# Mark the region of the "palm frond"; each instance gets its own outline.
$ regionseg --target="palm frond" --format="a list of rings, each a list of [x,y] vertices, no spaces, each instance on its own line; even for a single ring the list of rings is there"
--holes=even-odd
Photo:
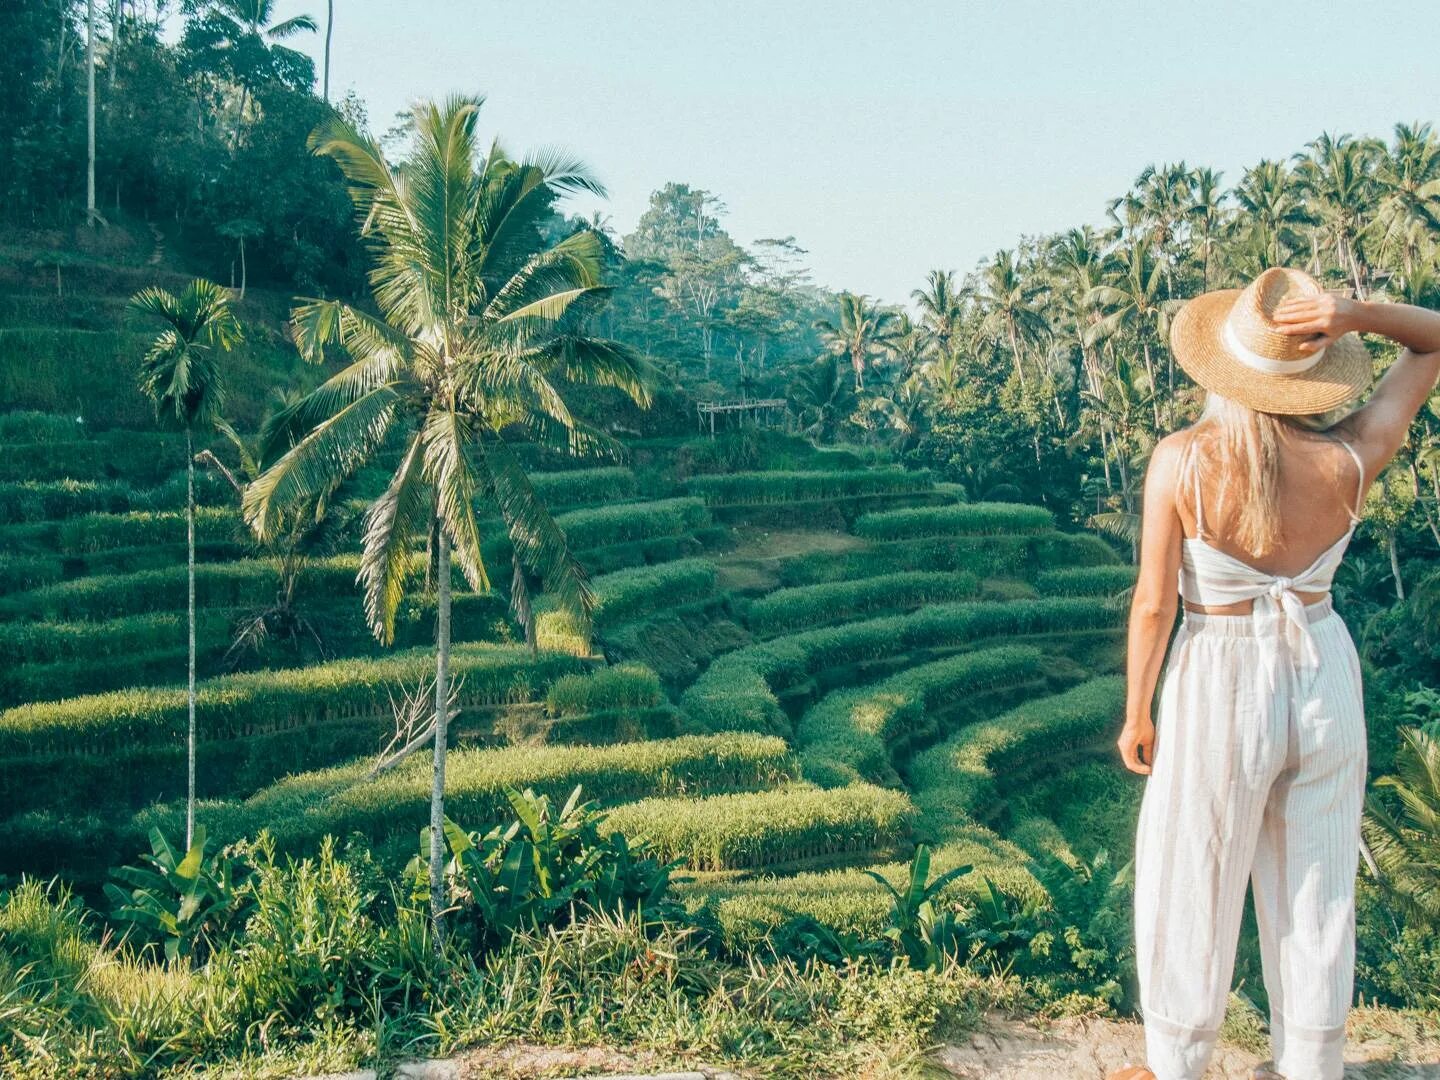
[[[433,492],[424,479],[424,441],[422,433],[416,432],[385,492],[367,511],[365,518],[359,579],[364,588],[364,602],[367,619],[378,640],[387,645],[393,641],[395,617],[407,579],[414,570],[415,539],[427,535],[434,508]]]

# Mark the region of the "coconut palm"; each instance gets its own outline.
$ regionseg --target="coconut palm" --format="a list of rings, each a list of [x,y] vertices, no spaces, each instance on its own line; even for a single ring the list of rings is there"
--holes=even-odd
[[[1376,859],[1385,891],[1411,917],[1431,930],[1440,929],[1440,741],[1418,728],[1403,728],[1396,762],[1397,774],[1378,779],[1375,792],[1368,797],[1364,832]]]
[[[839,297],[840,310],[838,323],[818,319],[814,325],[827,352],[833,355],[847,357],[851,363],[856,391],[863,389],[865,372],[868,367],[893,355],[901,332],[898,314],[870,302],[867,296],[842,291]]]
[[[218,358],[240,340],[241,328],[233,313],[227,291],[210,281],[196,278],[178,296],[156,286],[139,291],[130,299],[130,314],[163,326],[140,361],[140,389],[152,401],[160,424],[184,431],[186,444],[187,495],[186,507],[187,539],[188,689],[186,844],[188,849],[194,838],[196,782],[196,658],[195,547],[195,432],[221,424],[226,390]]]
[[[1217,231],[1222,219],[1224,194],[1221,184],[1221,174],[1208,167],[1202,167],[1193,171],[1190,184],[1191,200],[1186,209],[1186,214],[1191,223],[1200,252],[1202,276],[1201,292],[1209,291],[1212,262],[1217,240]]]
[[[1416,273],[1422,249],[1431,244],[1434,232],[1440,229],[1440,143],[1429,124],[1417,125],[1397,124],[1394,130],[1394,144],[1377,160],[1375,177],[1381,193],[1376,218],[1382,249],[1399,257],[1401,273],[1408,279]]]
[[[800,369],[786,391],[789,409],[795,416],[800,430],[809,437],[821,441],[833,441],[855,409],[859,397],[852,379],[846,378],[842,370],[840,356],[824,355]]]
[[[1233,195],[1249,225],[1249,233],[1256,241],[1256,252],[1259,256],[1259,270],[1286,264],[1289,252],[1299,243],[1295,230],[1311,220],[1293,174],[1282,162],[1263,160],[1245,172]]]
[[[1378,190],[1375,175],[1376,162],[1383,154],[1383,146],[1373,140],[1357,140],[1348,135],[1331,136],[1327,132],[1307,145],[1308,153],[1296,156],[1296,178],[1313,203],[1322,230],[1333,241],[1336,263],[1349,277],[1357,295],[1363,298],[1366,293],[1368,270],[1363,249],[1364,236],[1372,222]]]
[[[992,342],[1007,341],[1020,387],[1024,388],[1026,384],[1021,346],[1037,344],[1048,332],[1048,325],[1043,315],[1033,304],[1043,288],[1020,269],[1011,250],[1000,250],[983,271],[974,299],[984,313],[980,332]]]
[[[1087,295],[1087,302],[1109,309],[1105,316],[1087,330],[1086,339],[1091,346],[1110,339],[1123,330],[1128,330],[1139,342],[1151,390],[1151,403],[1156,429],[1160,428],[1160,415],[1155,392],[1158,388],[1151,344],[1163,340],[1162,328],[1165,314],[1160,293],[1162,268],[1151,256],[1148,242],[1139,242],[1114,254],[1114,270],[1107,284],[1098,285]],[[1173,412],[1174,392],[1174,365],[1167,349],[1169,401]]]
[[[585,325],[609,295],[599,280],[602,246],[594,233],[585,229],[547,247],[537,227],[557,196],[570,192],[604,193],[582,164],[554,153],[514,162],[495,143],[481,152],[475,131],[481,99],[455,97],[416,106],[413,157],[398,166],[387,161],[378,142],[336,117],[311,133],[311,149],[334,160],[345,175],[375,261],[370,280],[378,317],[334,300],[312,300],[296,308],[291,319],[297,343],[305,356],[318,361],[331,343],[342,345],[352,362],[267,427],[270,465],[246,492],[245,517],[262,539],[281,527],[287,507],[325,497],[392,435],[401,452],[388,488],[366,512],[360,575],[371,629],[383,643],[393,640],[395,615],[422,545],[433,561],[437,594],[434,756],[429,855],[432,918],[438,932],[443,910],[443,808],[450,688],[451,557],[473,590],[491,587],[474,504],[483,496],[496,504],[514,549],[512,601],[522,613],[528,606],[523,571],[537,572],[560,603],[585,622],[593,603],[583,572],[501,431],[515,429],[580,452],[603,441],[572,414],[559,388],[564,382],[615,386],[639,404],[649,404],[649,392],[640,362],[624,347],[586,336]]]
[[[957,284],[954,273],[948,270],[931,270],[927,276],[925,288],[913,290],[911,295],[920,313],[922,326],[934,339],[942,353],[949,352],[963,316],[966,290]]]

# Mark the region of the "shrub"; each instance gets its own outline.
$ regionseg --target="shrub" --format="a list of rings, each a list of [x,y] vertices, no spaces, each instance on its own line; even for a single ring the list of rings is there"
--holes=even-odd
[[[993,720],[969,726],[949,740],[914,757],[909,770],[911,785],[926,831],[940,839],[974,819],[984,819],[999,807],[1001,776],[1014,776],[1028,757],[1042,752],[1049,760],[1069,750],[1089,746],[1111,733],[1124,705],[1124,680],[1116,675],[1087,681],[1061,694],[1030,701]]]
[[[0,563],[0,595],[40,588],[58,581],[62,578],[64,569],[62,561],[57,557],[42,555],[22,555],[8,554]]]
[[[732,791],[771,786],[793,776],[794,764],[784,743],[777,739],[732,734],[600,747],[553,746],[453,751],[447,766],[446,812],[458,819],[488,823],[510,814],[506,789],[530,789],[553,798],[565,797],[579,785],[609,804],[642,797]],[[201,804],[198,814],[213,835],[228,840],[270,829],[281,848],[312,849],[324,835],[346,836],[357,832],[373,843],[401,836],[406,857],[412,852],[416,832],[429,820],[430,763],[415,757],[389,772],[367,781],[368,762],[289,777],[243,802]],[[182,819],[182,805],[141,812],[135,820],[138,827],[165,826]]]
[[[93,438],[68,440],[8,443],[0,463],[0,480],[101,480],[107,478],[122,478],[131,484],[150,485],[158,482],[185,466],[184,439],[173,434],[149,431],[116,431],[101,433]]]
[[[59,621],[115,618],[153,612],[184,611],[187,604],[187,567],[182,563],[171,567],[64,581],[0,600],[0,617]],[[278,583],[278,569],[270,560],[255,559],[217,564],[196,565],[196,602],[198,607],[225,608],[266,605],[273,597]],[[356,596],[357,556],[339,556],[308,562],[300,573],[298,592],[330,596],[338,592]]]
[[[996,534],[980,537],[940,537],[882,542],[865,548],[815,558],[807,555],[789,560],[781,567],[781,584],[791,586],[860,579],[886,574],[922,570],[964,571],[982,577],[1019,575],[1027,564],[1035,537],[1027,534],[1009,535]]]
[[[1036,575],[1034,583],[1036,588],[1043,596],[1110,596],[1120,593],[1134,585],[1137,568],[1129,565],[1101,565],[1097,566],[1071,567],[1042,571]]]
[[[246,673],[206,680],[198,686],[196,716],[202,742],[251,737],[338,721],[389,717],[389,693],[417,682],[433,664],[433,650],[419,650],[378,659],[341,660],[300,669]],[[0,758],[40,754],[103,754],[146,747],[162,748],[182,742],[187,723],[186,692],[181,688],[127,690],[13,708],[0,713]],[[577,669],[579,662],[572,657],[543,653],[534,660],[523,646],[460,645],[453,653],[452,672],[462,680],[461,708],[500,704],[529,698],[552,679]]]
[[[933,485],[929,472],[891,469],[842,470],[811,472],[766,472],[695,476],[684,482],[686,493],[701,496],[709,506],[759,505],[790,502],[821,501],[930,491]]]
[[[635,476],[630,469],[622,467],[608,467],[545,473],[531,473],[529,479],[537,494],[548,507],[559,507],[616,502],[634,497],[636,489]]]
[[[72,414],[51,413],[29,410],[21,410],[0,413],[0,443],[61,443],[73,441],[85,426]]]
[[[1053,530],[1054,516],[1044,508],[1022,504],[981,502],[938,507],[924,507],[893,510],[863,515],[854,525],[856,535],[875,540],[907,540],[927,537],[965,535],[1032,533]]]
[[[594,630],[600,632],[623,623],[704,599],[713,593],[716,574],[715,563],[702,559],[687,559],[653,566],[637,567],[597,577],[591,581],[595,599],[591,622]],[[542,646],[582,654],[589,653],[589,643],[573,613],[551,607],[537,617],[537,638]]]
[[[659,501],[627,503],[571,511],[557,516],[557,521],[573,549],[584,550],[649,539],[684,535],[709,523],[709,517],[703,501],[693,498],[674,498]]]
[[[607,827],[648,841],[660,858],[683,860],[688,867],[702,871],[768,867],[806,859],[850,855],[893,847],[907,834],[913,812],[909,801],[902,793],[863,783],[827,790],[801,786],[696,799],[651,798],[617,807],[607,818]]]
[[[829,694],[803,716],[797,727],[797,741],[806,778],[830,785],[857,778],[879,783],[898,783],[892,763],[917,742],[932,739],[940,730],[935,713],[998,689],[1033,683],[1045,675],[1044,655],[1037,649],[1026,646],[1000,646],[913,667],[871,686]]]
[[[639,709],[660,705],[666,699],[658,677],[652,670],[642,665],[630,663],[612,667],[602,667],[588,674],[563,676],[551,684],[546,696],[547,710],[552,717],[571,717],[602,710]]]
[[[17,481],[0,482],[0,524],[36,522],[94,512],[118,513],[130,509],[135,497],[128,485],[113,481]]]
[[[845,621],[875,611],[911,608],[926,604],[970,598],[978,591],[979,583],[973,574],[933,571],[912,571],[849,581],[782,589],[755,600],[745,611],[747,624],[759,634],[769,634]]]
[[[890,616],[776,638],[723,655],[685,692],[680,703],[697,730],[730,730],[783,731],[788,726],[775,694],[821,670],[923,649],[957,647],[998,635],[1039,635],[1072,632],[1112,631],[1120,626],[1119,614],[1085,599],[1056,599],[937,605],[906,615]]]
[[[78,554],[152,545],[183,545],[186,540],[186,519],[183,511],[136,511],[124,514],[89,514],[60,522],[56,529],[54,542],[56,549],[65,554]],[[225,508],[202,507],[196,510],[196,544],[233,542],[245,530],[238,511]]]

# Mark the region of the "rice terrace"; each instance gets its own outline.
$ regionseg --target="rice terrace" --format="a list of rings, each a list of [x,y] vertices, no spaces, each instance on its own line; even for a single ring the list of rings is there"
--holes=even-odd
[[[1169,354],[1169,320],[1187,298],[1291,265],[1352,296],[1432,307],[1440,301],[1440,137],[1423,121],[1343,136],[1317,111],[1307,140],[1227,169],[1136,161],[1072,229],[1024,224],[969,272],[915,265],[908,289],[884,300],[827,284],[795,236],[744,240],[717,192],[657,176],[623,225],[595,210],[610,161],[547,148],[555,131],[495,128],[527,87],[480,69],[455,75],[491,94],[426,95],[392,119],[331,75],[331,33],[344,42],[349,5],[16,1],[0,18],[0,505],[0,1077],[407,1077],[1095,1077],[1142,1058],[1132,919],[1136,819],[1145,783],[1115,753],[1126,697],[1126,616],[1136,572],[1143,476],[1158,439],[1198,418],[1205,399]],[[1334,594],[1362,661],[1370,754],[1347,1077],[1440,1075],[1440,399],[1432,395],[1398,458],[1374,485]],[[1268,1055],[1260,944],[1247,913],[1213,1076],[1248,1076]],[[1395,350],[1369,341],[1378,372]]]

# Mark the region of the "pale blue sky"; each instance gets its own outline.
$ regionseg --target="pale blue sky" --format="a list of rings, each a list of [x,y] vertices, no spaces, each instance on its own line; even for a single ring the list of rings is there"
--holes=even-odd
[[[723,223],[740,242],[792,233],[808,250],[817,281],[899,301],[934,267],[962,269],[1021,236],[1103,221],[1106,199],[1122,192],[1145,164],[1180,159],[1224,170],[1227,185],[1259,157],[1289,155],[1323,130],[1388,135],[1394,122],[1431,119],[1440,96],[1433,3],[1215,0],[1204,3],[1108,0],[925,3],[786,0],[557,0],[528,4],[423,0],[336,0],[331,95],[353,88],[367,101],[377,131],[412,97],[476,90],[489,97],[482,123],[516,151],[554,142],[582,156],[611,190],[606,210],[621,234],[631,229],[653,189],[673,178],[714,190],[730,209]],[[324,0],[280,0],[279,15],[310,11],[324,24]],[[295,41],[319,57],[320,35]]]

